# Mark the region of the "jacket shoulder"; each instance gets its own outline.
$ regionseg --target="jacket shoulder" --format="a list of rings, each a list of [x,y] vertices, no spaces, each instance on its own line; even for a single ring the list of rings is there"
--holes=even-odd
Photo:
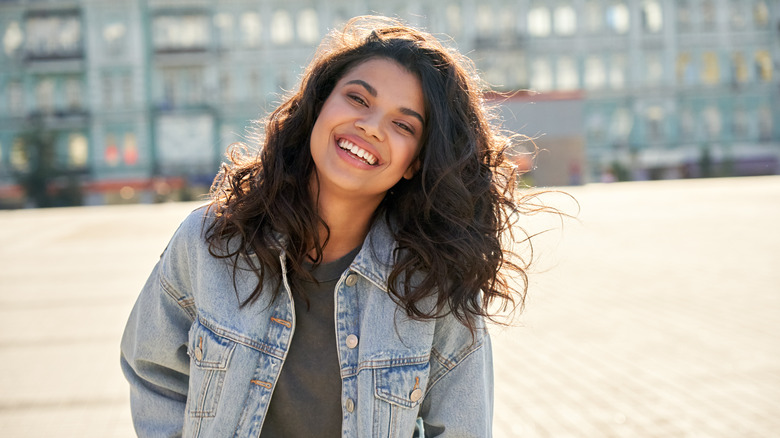
[[[461,322],[451,314],[436,319],[436,325],[431,353],[431,384],[433,384],[456,368],[465,360],[482,350],[486,344],[489,351],[490,340],[488,330],[482,317],[477,318],[473,332]]]
[[[205,239],[205,232],[209,224],[213,223],[215,217],[210,204],[203,204],[191,211],[183,220],[180,224],[172,239],[173,242],[180,240]]]
[[[175,295],[186,295],[190,287],[190,278],[192,271],[196,270],[200,259],[208,252],[208,244],[205,237],[209,223],[213,221],[213,215],[207,205],[202,205],[190,212],[179,225],[161,255],[160,264],[160,270],[161,280],[169,294],[175,291]]]

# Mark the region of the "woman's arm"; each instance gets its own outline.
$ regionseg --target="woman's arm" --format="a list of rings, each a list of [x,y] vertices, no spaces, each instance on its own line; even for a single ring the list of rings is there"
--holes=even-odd
[[[440,329],[436,332],[447,333],[446,340],[437,342],[432,353],[431,380],[420,413],[424,423],[425,437],[461,437],[487,438],[492,436],[493,398],[493,376],[492,349],[489,335],[485,328],[478,329],[472,345],[469,332],[462,325],[458,328],[451,326]],[[454,349],[446,348],[459,340],[463,341],[467,337],[467,348]],[[457,321],[445,317],[452,324],[460,325]],[[443,351],[455,351],[447,355]]]
[[[188,332],[194,318],[192,301],[185,298],[169,285],[161,275],[163,259],[155,267],[140,294],[130,315],[121,343],[121,363],[124,374],[130,384],[131,410],[136,433],[140,437],[172,437],[181,436],[184,419],[189,376],[189,358],[187,354]]]

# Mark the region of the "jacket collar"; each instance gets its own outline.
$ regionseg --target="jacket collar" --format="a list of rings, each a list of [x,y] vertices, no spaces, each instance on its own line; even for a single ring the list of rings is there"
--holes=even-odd
[[[387,283],[394,264],[397,243],[390,226],[384,218],[377,218],[374,222],[367,235],[358,254],[350,265],[350,270],[359,273],[382,290],[388,291]],[[283,269],[286,256],[286,249],[289,239],[281,233],[273,232],[274,240],[280,244],[275,246],[280,252],[280,261]]]
[[[375,220],[366,238],[360,251],[351,264],[350,269],[360,274],[373,283],[382,290],[387,291],[387,286],[389,275],[394,265],[397,244],[390,226],[385,219],[380,217]]]

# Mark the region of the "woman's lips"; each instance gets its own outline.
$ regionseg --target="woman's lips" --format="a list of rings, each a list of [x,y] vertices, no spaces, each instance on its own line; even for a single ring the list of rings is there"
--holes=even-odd
[[[338,147],[345,151],[349,152],[353,156],[369,165],[374,166],[379,162],[378,158],[370,152],[362,148],[351,141],[345,138],[340,138],[337,142]]]

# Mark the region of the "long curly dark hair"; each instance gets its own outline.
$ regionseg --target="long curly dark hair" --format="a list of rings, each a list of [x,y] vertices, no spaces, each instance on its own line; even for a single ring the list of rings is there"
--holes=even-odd
[[[426,121],[419,154],[420,167],[411,180],[401,179],[385,196],[373,218],[390,222],[398,245],[387,287],[393,298],[410,317],[420,319],[433,318],[451,313],[473,331],[477,316],[491,317],[495,302],[515,308],[522,305],[527,287],[526,266],[502,245],[502,239],[511,234],[524,207],[523,200],[515,198],[516,172],[506,153],[512,139],[497,128],[494,112],[484,99],[487,89],[480,81],[471,62],[430,35],[385,17],[358,17],[349,21],[343,30],[327,35],[301,79],[300,87],[266,118],[261,136],[259,156],[244,148],[230,153],[231,165],[224,165],[212,186],[210,207],[217,216],[205,233],[213,256],[232,259],[235,270],[240,258],[247,260],[259,279],[258,285],[244,304],[256,300],[263,291],[264,278],[272,277],[278,286],[268,293],[279,295],[281,275],[278,259],[280,245],[285,247],[289,277],[310,278],[303,266],[308,254],[315,253],[314,262],[321,260],[327,237],[321,238],[318,231],[323,224],[308,188],[314,167],[309,147],[310,134],[321,109],[339,79],[351,69],[370,59],[391,59],[419,78],[423,92]],[[421,309],[421,299],[436,295],[438,305],[433,309]],[[422,281],[409,281],[415,274]]]

